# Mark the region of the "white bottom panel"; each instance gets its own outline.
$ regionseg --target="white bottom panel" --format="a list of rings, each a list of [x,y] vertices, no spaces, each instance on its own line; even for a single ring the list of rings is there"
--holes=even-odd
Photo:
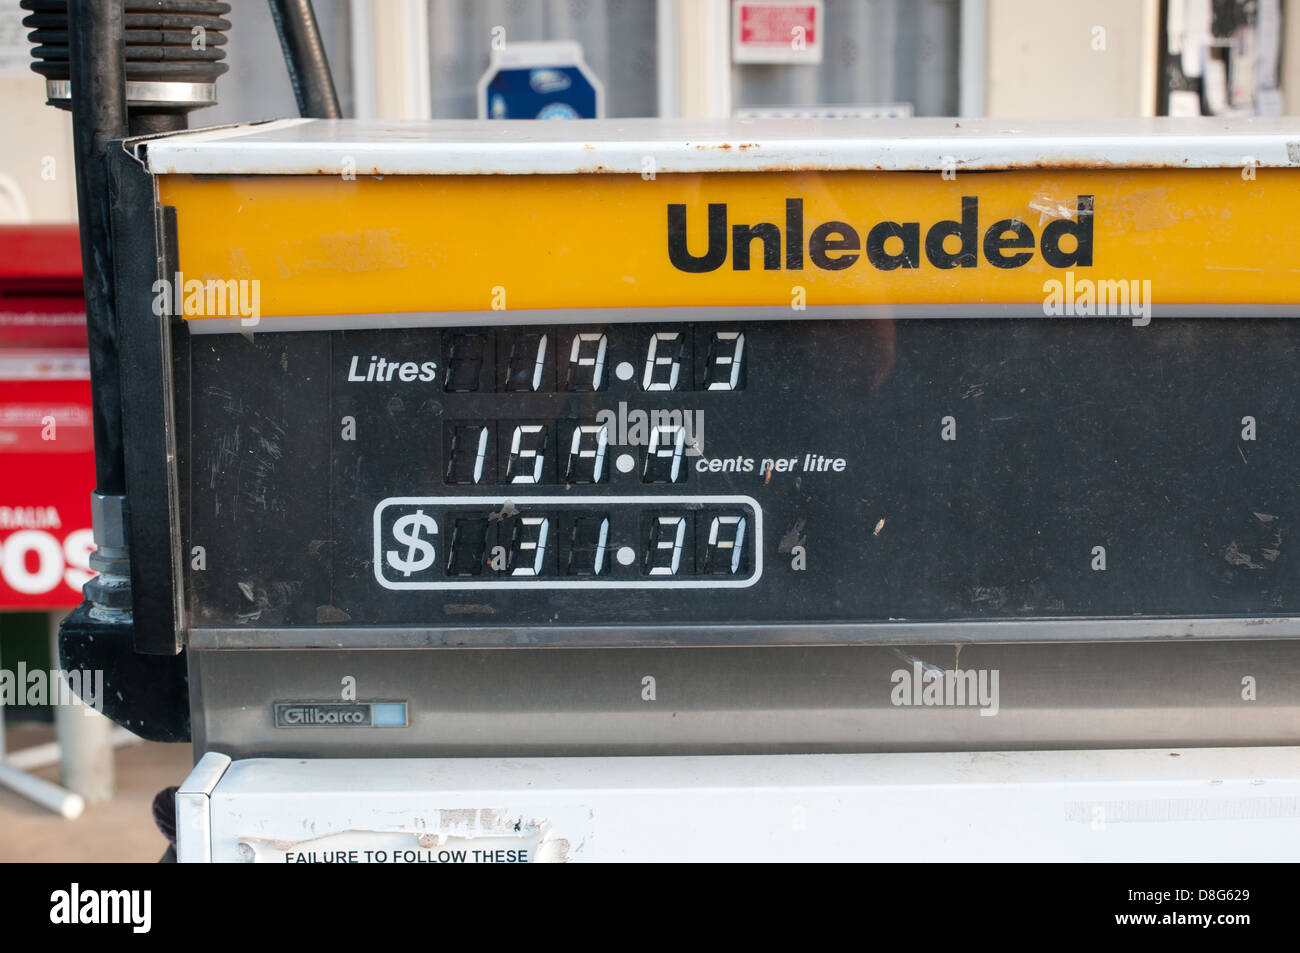
[[[1258,748],[830,755],[516,759],[243,760],[208,753],[177,796],[181,861],[447,863],[543,861],[824,860],[873,861],[1177,861],[1296,860],[1300,851],[1300,747]]]

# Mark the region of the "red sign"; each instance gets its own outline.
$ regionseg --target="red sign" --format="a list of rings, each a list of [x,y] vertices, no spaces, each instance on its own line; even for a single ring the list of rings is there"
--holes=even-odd
[[[779,2],[775,0],[736,0],[733,6],[733,61],[740,63],[816,63],[821,61],[822,45],[822,0],[809,0],[801,3]]]
[[[81,600],[80,588],[91,576],[87,561],[93,549],[89,497],[94,485],[93,433],[84,309],[81,298],[79,246],[75,226],[0,228],[0,609],[49,609],[76,606]]]
[[[741,7],[741,41],[746,44],[765,44],[788,45],[801,27],[806,39],[813,40],[816,26],[815,8],[811,5],[789,4],[760,5],[752,3],[743,3]]]

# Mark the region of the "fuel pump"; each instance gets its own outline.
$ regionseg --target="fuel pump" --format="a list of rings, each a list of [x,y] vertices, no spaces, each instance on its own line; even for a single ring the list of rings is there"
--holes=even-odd
[[[114,163],[137,202],[128,225],[160,242],[122,281],[143,348],[157,356],[153,509],[170,534],[176,640],[188,650],[191,725],[200,767],[179,794],[180,858],[418,862],[622,857],[906,855],[897,818],[936,812],[935,797],[970,797],[981,822],[948,842],[958,856],[1029,822],[1047,849],[1130,857],[1151,836],[1196,856],[1177,818],[1143,814],[1171,797],[1249,798],[1256,774],[1289,791],[1296,781],[1277,759],[1293,739],[1296,565],[1287,548],[1299,419],[1287,381],[1296,362],[1294,149],[1286,122],[998,125],[921,119],[886,125],[808,121],[393,124],[294,120],[125,142]],[[1103,841],[1091,829],[1096,805],[1133,822]],[[1266,824],[1242,854],[1279,849]],[[673,824],[686,815],[712,818],[703,830]],[[1226,785],[1206,793],[1205,774],[1226,771]],[[844,837],[848,816],[877,818]]]

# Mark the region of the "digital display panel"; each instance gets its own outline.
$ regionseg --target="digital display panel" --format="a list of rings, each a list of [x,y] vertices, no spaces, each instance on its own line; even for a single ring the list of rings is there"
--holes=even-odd
[[[465,589],[718,588],[747,587],[758,581],[762,549],[760,508],[753,498],[661,495],[619,498],[599,496],[525,496],[499,497],[386,498],[375,509],[373,562],[376,581],[386,589]]]
[[[185,553],[203,552],[185,568],[185,614],[190,626],[400,626],[445,628],[679,625],[685,641],[710,641],[709,626],[749,624],[806,628],[842,623],[1106,617],[1286,615],[1300,581],[1288,542],[1300,465],[1300,408],[1290,387],[1300,357],[1290,322],[1261,319],[1077,320],[974,319],[708,321],[212,334],[189,336],[180,464]]]

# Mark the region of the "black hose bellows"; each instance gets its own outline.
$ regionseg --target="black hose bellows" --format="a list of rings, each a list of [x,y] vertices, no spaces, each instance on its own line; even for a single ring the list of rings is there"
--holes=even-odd
[[[124,0],[124,51],[128,109],[152,112],[184,112],[216,103],[215,81],[226,69],[224,47],[231,24],[224,16],[231,11],[230,3],[213,0]],[[30,13],[22,22],[33,31],[28,36],[34,44],[32,70],[46,78],[48,102],[68,109],[70,101],[68,0],[21,0],[21,7]]]

